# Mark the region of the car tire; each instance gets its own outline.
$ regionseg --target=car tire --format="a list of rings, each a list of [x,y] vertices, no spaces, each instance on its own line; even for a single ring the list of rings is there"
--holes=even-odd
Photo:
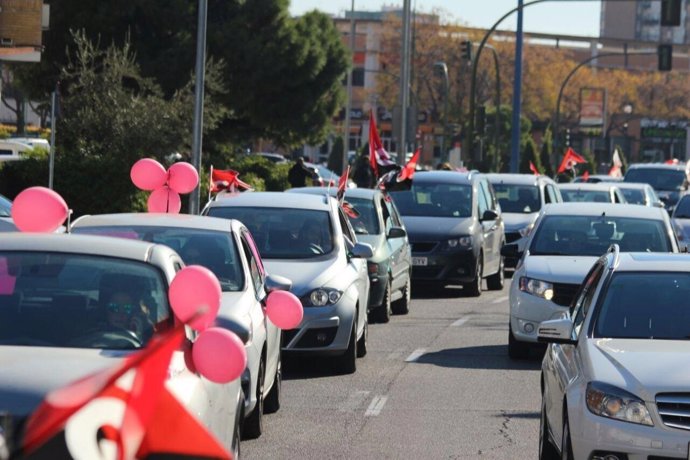
[[[356,332],[356,324],[353,325],[347,350],[339,359],[339,369],[342,374],[351,374],[356,372],[357,343]]]
[[[512,331],[512,327],[513,326],[509,325],[508,350],[508,354],[511,359],[519,360],[523,360],[529,358],[529,353],[530,347],[528,344],[518,341],[514,336]]]
[[[477,297],[481,295],[482,278],[483,270],[483,258],[481,252],[478,257],[477,262],[475,274],[475,279],[471,282],[463,284],[463,289],[468,296],[473,297]]]
[[[244,421],[242,433],[243,435],[243,439],[255,439],[261,436],[263,429],[264,394],[263,393],[265,377],[265,362],[262,358],[259,364],[258,382],[257,380],[256,395],[257,401],[253,411]]]
[[[561,452],[561,460],[572,460],[574,459],[571,436],[570,435],[569,422],[567,414],[567,406],[564,406],[564,413],[563,430]]]
[[[357,350],[356,357],[360,358],[364,357],[367,353],[367,349],[368,327],[368,321],[365,321],[363,332],[361,337],[357,343]]]
[[[281,353],[279,349],[277,367],[272,388],[265,397],[263,409],[265,414],[271,414],[277,412],[280,408],[280,402],[282,379],[282,364]]]
[[[542,393],[542,404],[540,422],[539,454],[539,460],[558,460],[560,457],[555,447],[551,442],[549,438],[549,429],[548,420],[546,417],[545,405],[543,401],[544,397]]]
[[[412,285],[411,280],[411,272],[408,276],[407,281],[403,289],[402,298],[396,301],[391,304],[393,314],[408,314],[411,301],[411,289]]]
[[[504,282],[505,276],[504,271],[505,265],[503,255],[500,258],[499,268],[497,273],[488,277],[487,280],[487,286],[489,290],[502,290],[504,286]]]
[[[374,321],[381,323],[388,323],[392,312],[391,297],[391,283],[390,278],[387,282],[384,294],[384,299],[383,304],[374,310]]]

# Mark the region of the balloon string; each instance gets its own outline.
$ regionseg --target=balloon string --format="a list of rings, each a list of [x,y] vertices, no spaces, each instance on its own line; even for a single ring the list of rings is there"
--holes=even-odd
[[[169,213],[169,206],[170,194],[170,190],[169,187],[166,196],[166,213]]]

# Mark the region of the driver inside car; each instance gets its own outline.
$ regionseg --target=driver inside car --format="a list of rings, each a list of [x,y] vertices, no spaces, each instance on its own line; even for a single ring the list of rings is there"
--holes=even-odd
[[[154,327],[149,318],[149,310],[146,306],[143,301],[135,299],[129,292],[123,291],[116,291],[110,296],[106,305],[106,318],[109,325],[131,331],[140,338],[146,340],[151,336]]]

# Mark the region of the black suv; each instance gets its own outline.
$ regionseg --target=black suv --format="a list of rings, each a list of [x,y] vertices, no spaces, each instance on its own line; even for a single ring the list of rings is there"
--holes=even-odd
[[[410,190],[390,192],[402,216],[412,248],[412,281],[444,286],[450,284],[462,284],[465,292],[472,296],[481,295],[482,278],[486,278],[488,289],[502,290],[504,282],[504,262],[500,252],[505,240],[504,227],[499,206],[492,187],[485,176],[477,172],[434,171],[430,172],[417,171]]]
[[[640,163],[630,165],[624,178],[624,182],[630,182],[647,183],[653,187],[659,198],[663,203],[668,212],[671,214],[680,197],[688,191],[688,179],[686,171],[685,164],[678,164],[648,163],[644,164]]]

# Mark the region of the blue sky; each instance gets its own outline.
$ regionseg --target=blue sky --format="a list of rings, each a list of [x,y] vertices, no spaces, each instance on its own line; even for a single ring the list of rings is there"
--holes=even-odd
[[[547,2],[531,6],[524,9],[524,31],[562,34],[566,35],[599,36],[600,1],[570,1]],[[465,24],[476,27],[487,28],[493,25],[504,14],[517,6],[517,0],[411,0],[411,4],[419,11],[428,12],[438,8],[446,11],[450,17],[450,22]],[[291,0],[290,11],[292,15],[300,15],[313,9],[317,9],[329,14],[342,15],[345,10],[350,10],[352,0]],[[382,5],[402,6],[402,0],[355,0],[355,10],[380,11]],[[506,19],[499,28],[504,29],[516,29],[516,15]]]

